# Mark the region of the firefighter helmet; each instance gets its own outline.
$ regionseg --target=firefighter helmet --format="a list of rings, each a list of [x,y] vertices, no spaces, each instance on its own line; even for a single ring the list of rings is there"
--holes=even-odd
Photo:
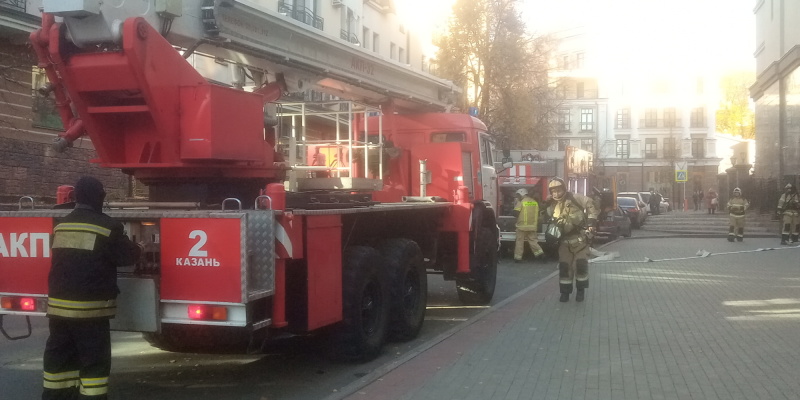
[[[793,190],[794,188],[794,187],[791,183],[787,183],[785,187],[784,188],[784,189]]]
[[[548,185],[548,189],[553,198],[557,201],[561,200],[566,192],[566,187],[564,183],[563,179],[556,177],[550,181]]]
[[[555,177],[550,181],[548,185],[548,189],[551,190],[554,188],[559,187],[564,187],[565,185],[563,179],[559,178],[560,177]]]
[[[528,191],[526,190],[527,189],[521,188],[516,191],[516,194],[520,196],[520,197],[524,197],[528,195]]]
[[[742,193],[741,189],[737,187],[733,190],[733,194],[736,195],[736,194],[741,195]]]

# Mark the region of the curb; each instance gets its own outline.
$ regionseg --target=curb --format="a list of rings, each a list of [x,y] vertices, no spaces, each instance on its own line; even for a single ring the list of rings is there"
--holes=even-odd
[[[535,289],[559,274],[557,270],[491,307],[481,312],[469,319],[419,346],[401,357],[389,363],[383,365],[377,368],[370,373],[347,385],[341,388],[335,393],[323,398],[323,400],[341,400],[356,393],[361,389],[365,387],[423,353],[490,314],[501,309],[530,291]]]
[[[549,280],[558,275],[559,271],[557,270],[544,277],[493,306],[477,314],[471,318],[419,346],[405,354],[401,357],[377,368],[368,374],[349,384],[339,389],[334,393],[325,397],[321,400],[341,400],[354,394],[360,390],[428,350],[492,313],[501,309],[527,293],[537,288]],[[599,249],[621,240],[622,239],[618,239],[602,244],[594,248]]]

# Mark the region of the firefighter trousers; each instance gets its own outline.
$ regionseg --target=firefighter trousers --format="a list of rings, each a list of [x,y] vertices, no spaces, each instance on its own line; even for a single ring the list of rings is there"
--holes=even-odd
[[[91,399],[102,400],[107,399],[108,384],[111,362],[110,324],[108,319],[94,319],[90,320],[49,318],[50,335],[47,341],[43,361],[43,400],[66,400]]]
[[[527,242],[536,258],[544,254],[543,250],[538,243],[538,231],[528,231],[516,230],[516,236],[514,256],[515,260],[522,260],[524,253],[524,247],[526,242]]]
[[[745,225],[745,215],[739,215],[729,214],[729,231],[728,235],[730,239],[734,237],[739,238],[743,238],[743,234]]]
[[[796,211],[785,211],[783,214],[782,235],[786,240],[790,237],[793,242],[797,242],[800,235],[800,212]]]
[[[561,293],[572,293],[574,281],[575,288],[580,291],[588,287],[589,282],[588,267],[588,259],[590,248],[588,241],[585,235],[581,234],[580,235],[563,238],[560,242],[558,251],[559,255],[559,285]]]

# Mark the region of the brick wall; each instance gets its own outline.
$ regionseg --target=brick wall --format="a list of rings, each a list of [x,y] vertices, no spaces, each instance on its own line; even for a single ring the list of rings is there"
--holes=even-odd
[[[34,61],[31,48],[23,43],[15,43],[0,37],[0,203],[15,204],[21,196],[32,196],[38,203],[54,203],[57,187],[66,184],[73,184],[82,175],[93,175],[105,184],[109,200],[126,199],[130,192],[132,183],[129,177],[117,170],[102,169],[88,161],[97,155],[88,138],[79,139],[72,148],[63,153],[58,153],[50,148],[50,144],[57,136],[57,131],[33,127],[31,105],[33,100],[31,86]]]

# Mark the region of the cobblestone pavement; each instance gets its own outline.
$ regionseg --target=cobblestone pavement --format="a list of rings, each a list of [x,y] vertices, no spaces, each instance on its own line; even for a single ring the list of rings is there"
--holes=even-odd
[[[469,322],[443,340],[381,376],[369,375],[358,389],[339,393],[349,399],[479,400],[498,399],[800,399],[798,365],[800,351],[800,247],[780,247],[775,239],[747,239],[742,243],[730,243],[721,238],[644,238],[614,242],[602,249],[621,253],[614,261],[590,263],[590,283],[585,302],[558,303],[558,278],[553,274],[496,308]]]

